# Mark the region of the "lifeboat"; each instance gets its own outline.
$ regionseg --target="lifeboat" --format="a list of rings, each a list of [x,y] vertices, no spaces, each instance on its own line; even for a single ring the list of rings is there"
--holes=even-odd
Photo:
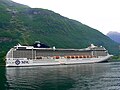
[[[75,56],[75,58],[79,58],[79,56]]]
[[[67,56],[68,59],[72,58],[70,57],[72,56]]]
[[[79,57],[79,58],[83,58],[85,56],[82,55],[80,56]]]
[[[60,56],[55,56],[52,58],[56,59],[60,59]]]
[[[71,56],[72,60],[73,59],[77,56]]]

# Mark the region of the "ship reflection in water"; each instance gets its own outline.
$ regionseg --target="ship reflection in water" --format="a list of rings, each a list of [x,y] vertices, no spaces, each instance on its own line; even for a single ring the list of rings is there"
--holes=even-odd
[[[16,90],[27,90],[25,89],[34,90],[32,89],[41,90],[119,90],[120,88],[120,82],[119,84],[120,78],[120,63],[98,63],[94,64],[88,64],[70,65],[51,66],[47,66],[29,67],[14,67],[6,68],[6,74],[7,84],[6,88],[9,89]]]

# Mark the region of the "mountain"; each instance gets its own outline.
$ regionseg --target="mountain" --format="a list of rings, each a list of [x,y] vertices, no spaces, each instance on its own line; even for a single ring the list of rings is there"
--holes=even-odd
[[[22,44],[26,44],[26,45],[34,43],[34,41],[40,41],[52,47],[52,46],[56,46],[58,48],[84,48],[91,44],[92,43],[99,46],[103,46],[108,49],[110,53],[114,54],[118,54],[119,53],[118,46],[119,44],[113,41],[105,35],[100,32],[99,31],[88,26],[83,24],[80,22],[64,17],[59,14],[49,10],[38,8],[31,8],[27,6],[16,3],[9,0],[0,0],[0,13],[1,11],[0,18],[0,57],[4,57],[7,51],[12,47],[18,43]]]
[[[118,43],[120,43],[120,33],[118,32],[109,31],[111,32],[107,33],[107,36],[113,40]]]

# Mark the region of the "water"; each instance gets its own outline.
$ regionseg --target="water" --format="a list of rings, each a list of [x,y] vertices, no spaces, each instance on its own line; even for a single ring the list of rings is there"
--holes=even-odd
[[[46,66],[28,67],[11,67],[7,68],[3,67],[0,67],[0,90],[120,90],[120,62],[114,62],[110,63],[105,63],[87,64],[72,65],[54,66]]]

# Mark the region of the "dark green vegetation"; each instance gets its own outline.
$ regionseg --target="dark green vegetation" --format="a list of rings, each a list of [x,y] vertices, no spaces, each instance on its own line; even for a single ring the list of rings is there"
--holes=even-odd
[[[116,55],[118,56],[113,56],[111,60],[109,61],[115,62],[113,61],[117,62],[120,62],[120,55]]]
[[[82,48],[86,47],[92,43],[96,45],[103,46],[108,49],[110,53],[114,54],[118,54],[119,52],[118,48],[118,44],[111,40],[111,39],[104,35],[100,32],[96,30],[77,21],[69,19],[58,14],[52,11],[46,10],[45,9],[31,8],[27,6],[15,3],[9,0],[0,0],[0,57],[3,58],[8,50],[12,47],[18,43],[23,44],[31,44],[35,42],[33,41],[40,41],[43,43],[47,44],[52,47],[52,46],[56,46],[58,48]]]

